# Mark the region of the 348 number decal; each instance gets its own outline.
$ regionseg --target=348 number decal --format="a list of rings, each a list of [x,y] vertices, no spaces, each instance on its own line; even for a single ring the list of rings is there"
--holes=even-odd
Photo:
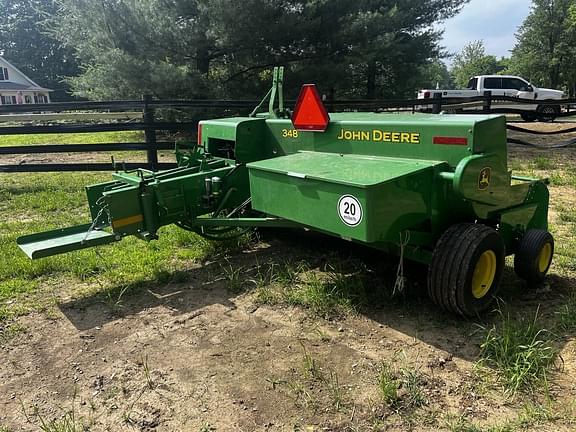
[[[298,138],[299,135],[298,130],[292,129],[283,129],[282,132],[282,137],[285,138]]]

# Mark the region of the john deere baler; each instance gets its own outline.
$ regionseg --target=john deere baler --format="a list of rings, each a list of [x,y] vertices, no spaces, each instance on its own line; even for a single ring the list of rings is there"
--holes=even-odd
[[[277,75],[270,99],[269,113],[200,122],[198,145],[186,150],[178,149],[179,168],[160,172],[137,171],[114,173],[112,181],[86,187],[92,221],[86,225],[22,237],[18,241],[22,250],[32,259],[115,242],[131,234],[146,240],[155,240],[159,227],[174,224],[212,239],[224,239],[252,228],[270,226],[307,228],[362,244],[429,265],[428,290],[433,301],[445,309],[461,315],[473,316],[487,308],[497,293],[506,255],[515,255],[515,269],[518,275],[531,283],[540,282],[549,269],[554,249],[553,237],[547,232],[548,192],[545,181],[512,176],[507,164],[506,119],[501,115],[448,115],[353,113],[327,114],[313,85],[304,87],[293,114],[273,102],[282,77]]]

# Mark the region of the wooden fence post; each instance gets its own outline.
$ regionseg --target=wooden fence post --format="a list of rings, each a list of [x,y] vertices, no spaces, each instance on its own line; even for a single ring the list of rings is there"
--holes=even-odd
[[[432,113],[435,114],[439,114],[442,110],[442,97],[443,99],[442,93],[438,92],[435,92],[433,96],[433,104]]]
[[[489,91],[484,91],[483,111],[484,113],[488,113],[491,111],[492,93],[492,92],[488,90]]]
[[[154,128],[155,118],[155,109],[149,106],[149,105],[152,100],[152,95],[144,95],[143,98],[144,103],[143,116],[143,122],[146,127],[145,132],[145,136],[147,147],[147,157],[148,169],[155,171],[158,169],[158,161],[157,146],[156,129]]]

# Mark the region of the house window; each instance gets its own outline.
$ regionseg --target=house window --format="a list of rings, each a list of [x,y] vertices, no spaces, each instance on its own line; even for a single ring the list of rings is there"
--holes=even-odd
[[[9,79],[8,69],[0,67],[0,81],[8,81]]]
[[[9,105],[14,104],[16,103],[15,99],[16,99],[14,95],[14,97],[8,96],[1,96],[1,103],[4,105]]]
[[[24,96],[25,104],[32,104],[32,97],[30,95],[26,95]]]

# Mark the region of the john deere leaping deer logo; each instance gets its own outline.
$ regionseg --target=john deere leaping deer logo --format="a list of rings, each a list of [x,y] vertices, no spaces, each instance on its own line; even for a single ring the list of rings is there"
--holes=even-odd
[[[478,189],[482,191],[486,190],[489,188],[491,181],[491,169],[490,167],[486,167],[481,170],[479,175],[478,182]]]

